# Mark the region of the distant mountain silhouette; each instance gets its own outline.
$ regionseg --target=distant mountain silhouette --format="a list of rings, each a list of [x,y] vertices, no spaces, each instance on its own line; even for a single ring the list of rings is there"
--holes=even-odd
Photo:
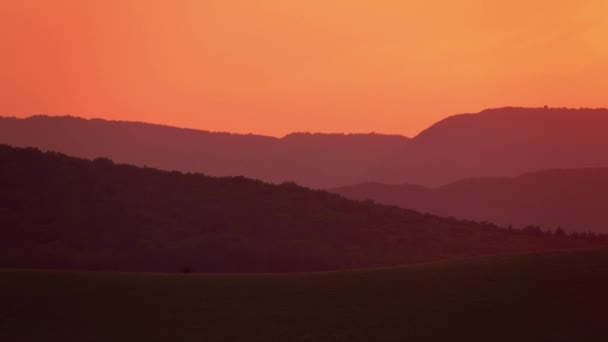
[[[435,124],[411,140],[406,149],[375,168],[368,174],[368,180],[394,184],[405,183],[432,186],[440,185],[471,177],[496,177],[515,176],[527,172],[560,168],[585,168],[608,167],[608,109],[508,108],[486,110],[478,114],[467,114],[452,116]]]
[[[533,231],[521,231],[502,229],[492,225],[437,217],[399,208],[349,200],[329,192],[309,190],[291,183],[273,185],[240,177],[216,178],[198,174],[186,174],[115,164],[109,159],[83,160],[55,153],[0,146],[0,267],[143,271],[249,272],[276,271],[305,271],[362,268],[483,255],[605,246],[605,238],[585,240]]]
[[[559,226],[570,231],[593,231],[608,234],[608,169],[603,169],[585,169],[553,170],[530,173],[512,178],[467,179],[436,188],[428,188],[412,185],[390,185],[371,183],[339,188],[330,190],[346,197],[354,199],[371,199],[379,203],[388,204],[439,215],[481,221],[487,221],[503,225],[513,225],[517,227],[523,227],[530,224],[552,229]]]
[[[373,181],[394,184],[405,183],[436,186],[471,177],[499,177],[514,176],[527,172],[557,168],[608,167],[608,109],[501,108],[484,111],[478,114],[457,115],[438,122],[412,139],[376,134],[358,134],[348,135],[295,133],[282,138],[210,132],[139,123],[79,119],[72,117],[55,117],[37,116],[26,119],[0,118],[0,143],[22,147],[35,147],[85,158],[107,157],[119,162],[170,170],[203,173],[216,176],[244,176],[276,183],[291,181],[314,188],[329,188]]]
[[[0,143],[21,147],[34,147],[84,158],[108,157],[118,162],[163,169],[190,172],[200,172],[215,176],[243,176],[277,183],[292,181],[308,186],[323,187],[351,184],[365,180],[362,175],[374,165],[401,151],[409,139],[404,136],[372,134],[322,134],[294,133],[281,138],[212,132],[132,122],[107,121],[98,119],[88,120],[72,117],[35,116],[26,119],[0,118]]]

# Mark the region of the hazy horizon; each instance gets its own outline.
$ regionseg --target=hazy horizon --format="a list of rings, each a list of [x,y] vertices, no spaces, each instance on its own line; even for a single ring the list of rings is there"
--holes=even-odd
[[[66,117],[87,120],[99,120],[140,124],[145,124],[159,126],[163,126],[180,129],[202,131],[213,133],[222,133],[240,135],[253,135],[281,139],[291,135],[298,134],[345,135],[369,135],[373,134],[389,136],[397,136],[409,139],[415,138],[423,132],[437,123],[456,116],[465,115],[474,115],[483,114],[487,112],[505,109],[521,109],[525,110],[546,109],[563,110],[561,109],[574,110],[584,109],[587,110],[608,110],[608,107],[557,107],[545,106],[535,107],[513,106],[502,106],[504,107],[487,108],[481,109],[477,112],[457,113],[448,114],[431,123],[427,126],[423,127],[419,131],[412,135],[407,135],[401,132],[356,131],[308,131],[298,130],[290,131],[280,135],[273,135],[252,131],[231,131],[224,129],[213,130],[209,129],[204,126],[198,127],[182,126],[159,122],[104,117],[74,114],[59,114],[37,113],[22,115],[13,115],[0,113],[0,118],[6,118],[27,119],[37,117],[44,117],[59,118]]]
[[[480,109],[506,106],[597,107],[607,106],[603,89],[608,89],[608,50],[603,42],[607,32],[602,20],[608,4],[599,0],[585,1],[476,1],[444,2],[436,0],[421,2],[312,1],[297,3],[276,0],[223,2],[182,0],[173,2],[132,0],[124,1],[7,1],[0,12],[0,38],[5,43],[0,61],[5,67],[0,82],[0,94],[11,94],[2,98],[4,114],[19,116],[35,113],[62,114],[149,122],[211,130],[280,136],[293,131],[336,132],[377,132],[412,136],[449,114],[474,112]]]

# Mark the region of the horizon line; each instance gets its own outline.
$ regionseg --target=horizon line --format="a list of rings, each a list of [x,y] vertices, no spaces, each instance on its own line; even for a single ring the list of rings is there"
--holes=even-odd
[[[19,116],[0,114],[0,119],[13,119],[24,120],[38,118],[66,118],[77,119],[87,121],[101,121],[118,123],[137,124],[155,126],[180,130],[195,131],[216,134],[223,134],[243,136],[255,136],[280,140],[295,135],[318,135],[351,136],[364,136],[375,135],[389,137],[397,137],[409,140],[419,136],[430,128],[441,122],[454,117],[469,115],[479,115],[489,112],[508,109],[531,110],[592,110],[607,111],[608,107],[552,107],[548,106],[536,107],[514,106],[501,106],[503,107],[486,108],[478,112],[459,113],[446,116],[423,129],[413,136],[397,133],[389,133],[372,131],[360,132],[313,131],[294,131],[281,135],[274,135],[250,132],[236,132],[217,130],[212,130],[201,128],[180,126],[176,125],[147,121],[112,119],[101,117],[90,117],[71,114],[47,114],[39,113],[27,114]]]

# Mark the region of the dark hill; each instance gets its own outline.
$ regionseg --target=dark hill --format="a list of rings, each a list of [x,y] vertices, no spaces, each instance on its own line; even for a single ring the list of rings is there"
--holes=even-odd
[[[593,231],[608,234],[608,169],[570,169],[544,171],[525,174],[514,178],[484,178],[463,180],[436,188],[430,188],[408,185],[391,185],[371,183],[339,188],[331,190],[351,199],[371,199],[379,203],[394,205],[443,216],[451,216],[463,219],[493,222],[502,225],[512,225],[522,227],[531,224],[553,229],[560,226],[570,231]]]
[[[495,226],[440,218],[403,209],[349,200],[323,191],[314,191],[291,184],[274,185],[243,178],[219,178],[114,164],[108,159],[82,160],[55,153],[43,153],[34,149],[18,149],[2,146],[0,152],[0,267],[49,268],[103,270],[231,272],[301,271],[364,268],[444,259],[517,252],[596,247],[600,243],[570,238],[503,230]]]
[[[447,263],[419,265],[401,268],[355,272],[267,275],[167,275],[149,274],[0,271],[0,340],[5,341],[238,341],[261,342],[275,341],[360,342],[432,341],[527,342],[550,341],[608,341],[605,313],[608,302],[608,251],[495,257]]]

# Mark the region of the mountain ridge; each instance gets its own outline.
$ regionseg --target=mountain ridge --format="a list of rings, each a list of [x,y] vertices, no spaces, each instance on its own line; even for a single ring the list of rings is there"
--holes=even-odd
[[[490,178],[473,178],[465,179],[437,187],[426,187],[408,184],[396,184],[366,183],[329,190],[352,199],[364,200],[369,199],[384,204],[395,205],[442,216],[452,216],[457,218],[492,222],[502,225],[513,225],[520,228],[529,225],[536,225],[546,228],[560,227],[570,231],[580,232],[591,231],[602,233],[608,232],[608,221],[603,213],[608,212],[608,205],[604,199],[608,194],[608,168],[579,168],[577,169],[556,169],[530,172],[514,177]]]
[[[332,188],[371,181],[386,183],[405,183],[436,186],[471,177],[509,177],[532,171],[559,168],[588,167],[608,167],[608,135],[604,134],[608,126],[608,109],[582,109],[505,107],[496,109],[485,110],[477,114],[459,114],[442,120],[410,139],[399,135],[322,133],[292,133],[280,138],[247,134],[222,133],[142,123],[134,123],[61,117],[38,116],[30,119],[12,119],[0,118],[0,143],[23,147],[35,147],[85,158],[107,157],[119,162],[162,169],[204,173],[216,176],[245,176],[275,183],[291,181],[313,188]]]
[[[28,119],[0,118],[0,143],[21,147],[34,147],[49,151],[56,151],[83,158],[107,157],[119,162],[168,170],[176,170],[188,172],[200,172],[216,176],[245,176],[275,183],[293,181],[310,186],[320,188],[336,184],[347,184],[362,177],[362,173],[380,158],[387,157],[408,141],[406,137],[372,134],[293,134],[280,138],[264,136],[213,132],[134,122],[120,122],[97,119],[84,119],[67,116],[61,117],[37,116]]]

